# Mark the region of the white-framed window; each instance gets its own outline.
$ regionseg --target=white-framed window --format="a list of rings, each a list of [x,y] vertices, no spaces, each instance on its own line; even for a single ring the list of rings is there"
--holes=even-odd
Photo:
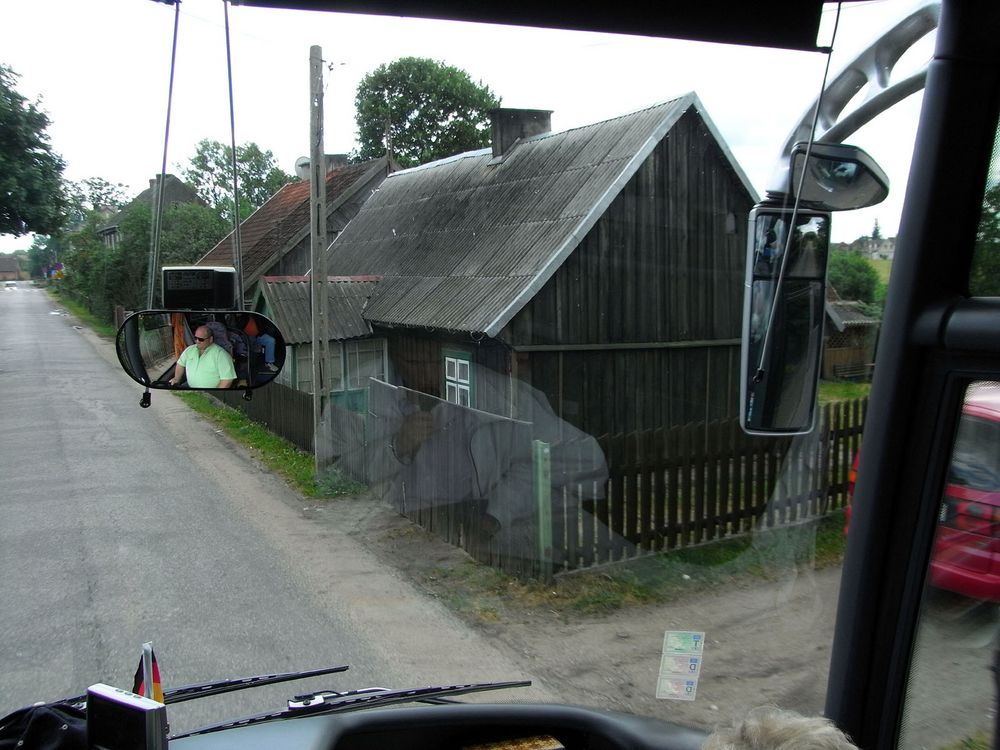
[[[332,341],[328,343],[328,352],[330,361],[328,383],[329,381],[329,390],[333,392],[345,391],[344,374],[344,345],[342,342]]]
[[[447,353],[444,357],[445,381],[445,397],[447,401],[464,406],[472,406],[472,385],[471,364],[468,356],[460,353]]]
[[[347,389],[359,389],[367,387],[368,379],[372,377],[382,380],[386,380],[386,353],[385,340],[380,338],[351,341],[346,342],[344,346],[347,369]]]
[[[311,344],[302,343],[295,346],[295,387],[299,390],[306,393],[312,393],[312,348]]]

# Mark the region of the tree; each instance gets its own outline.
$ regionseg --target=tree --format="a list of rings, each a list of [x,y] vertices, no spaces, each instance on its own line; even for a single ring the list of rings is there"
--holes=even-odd
[[[50,234],[59,230],[64,220],[63,214],[65,203],[61,180],[65,162],[51,148],[46,130],[50,122],[47,116],[34,104],[27,101],[14,87],[18,76],[11,68],[0,65],[0,233],[18,236],[32,232]]]
[[[970,271],[969,288],[970,294],[977,296],[1000,296],[1000,184],[992,186],[986,191],[983,208],[978,228],[972,267]]]
[[[879,223],[877,217],[874,221],[874,224],[871,236],[871,239],[876,242],[882,239],[882,235]]]
[[[71,249],[65,255],[66,275],[63,284],[65,290],[84,304],[100,319],[111,321],[115,304],[130,310],[145,307],[148,291],[148,264],[153,208],[147,203],[139,201],[129,204],[120,214],[121,240],[111,248],[105,244],[97,231],[104,221],[103,213],[91,210],[82,227],[71,235]],[[163,265],[189,265],[213,247],[228,231],[227,223],[212,209],[196,203],[180,203],[164,208],[160,240],[160,260]]]
[[[878,273],[874,266],[861,254],[853,252],[835,252],[830,255],[828,276],[830,285],[834,288],[843,299],[871,303],[875,301],[875,296],[879,281]]]
[[[499,101],[488,87],[473,82],[466,71],[425,58],[405,57],[378,68],[364,77],[358,87],[355,101],[359,148],[354,156],[359,160],[377,158],[388,152],[403,166],[412,166],[489,145],[490,110],[499,106]]]
[[[102,178],[88,178],[78,182],[66,181],[64,190],[67,198],[67,215],[69,227],[74,227],[84,222],[88,213],[95,210],[116,211],[124,206],[128,201],[128,188],[120,183],[113,184]]]
[[[232,226],[232,147],[216,141],[204,139],[199,143],[187,169],[182,170],[183,178],[194,187],[201,198],[219,214],[228,224]],[[241,221],[265,202],[284,185],[296,179],[276,166],[273,154],[270,150],[263,150],[253,142],[236,147],[237,169]]]

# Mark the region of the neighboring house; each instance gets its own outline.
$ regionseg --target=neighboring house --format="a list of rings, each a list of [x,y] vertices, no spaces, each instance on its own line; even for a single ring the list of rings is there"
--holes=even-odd
[[[307,179],[285,185],[240,225],[240,244],[242,264],[244,300],[254,299],[258,282],[265,276],[295,276],[307,273],[310,267],[310,184]],[[329,240],[334,239],[395,167],[393,162],[385,157],[358,164],[347,164],[346,159],[328,155],[328,170],[326,178],[327,231]],[[214,266],[235,266],[233,250],[234,237],[232,232],[198,261],[197,265]]]
[[[21,274],[19,261],[16,257],[7,255],[0,255],[0,280],[19,280]]]
[[[149,180],[150,186],[139,194],[124,208],[111,216],[97,231],[103,242],[107,247],[114,248],[121,241],[120,222],[127,207],[137,203],[144,203],[155,209],[159,200],[157,190],[157,177]],[[174,205],[184,203],[196,203],[204,205],[204,201],[199,198],[195,189],[172,174],[165,174],[162,181],[163,197],[163,206],[164,210]]]
[[[375,341],[384,341],[390,381],[461,404],[528,421],[546,399],[557,417],[593,435],[736,417],[738,412],[739,344],[748,213],[757,199],[753,188],[694,93],[614,119],[558,133],[550,132],[550,111],[495,110],[492,147],[390,174],[328,250],[329,274],[380,276],[363,313]]]
[[[363,413],[367,405],[367,386],[369,376],[385,380],[387,369],[384,340],[373,336],[373,329],[363,316],[364,308],[379,278],[371,276],[352,277],[329,277],[327,287],[327,324],[330,365],[328,369],[332,404]],[[260,279],[252,309],[265,315],[276,323],[286,341],[286,363],[277,381],[304,392],[312,393],[312,338],[310,280],[308,276],[270,276]]]
[[[822,379],[835,379],[866,380],[870,378],[880,324],[879,320],[870,316],[862,302],[842,300],[833,287],[828,287],[825,306],[826,314],[825,340],[822,364]]]

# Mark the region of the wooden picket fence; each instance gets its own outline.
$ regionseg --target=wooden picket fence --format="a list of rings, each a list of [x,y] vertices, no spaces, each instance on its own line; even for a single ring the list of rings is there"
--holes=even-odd
[[[750,437],[733,421],[692,424],[674,428],[604,436],[597,441],[608,462],[608,480],[600,488],[592,482],[566,485],[553,492],[553,562],[556,570],[573,570],[665,550],[694,545],[821,516],[846,504],[848,476],[861,437],[867,400],[863,399],[822,406],[816,429],[809,435],[786,438]],[[589,458],[580,465],[592,466]]]
[[[860,444],[867,400],[828,404],[820,409],[817,427],[811,434],[792,438],[747,437],[735,421],[692,424],[674,428],[582,439],[551,446],[550,489],[541,495],[545,513],[540,512],[531,447],[532,425],[449,404],[420,393],[372,382],[368,427],[368,473],[382,498],[419,525],[468,552],[474,558],[520,578],[536,578],[736,536],[818,517],[844,505],[852,459]],[[415,414],[425,415],[434,437],[414,451],[407,447],[407,422]],[[551,525],[551,534],[540,534],[539,522]],[[481,452],[484,435],[489,436],[487,452]]]

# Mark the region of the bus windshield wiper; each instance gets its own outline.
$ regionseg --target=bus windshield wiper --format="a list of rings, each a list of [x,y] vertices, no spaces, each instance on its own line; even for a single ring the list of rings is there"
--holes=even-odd
[[[184,686],[164,691],[164,704],[170,704],[257,687],[347,671],[349,666],[334,666],[319,669],[295,672],[279,673],[198,683]],[[72,705],[85,705],[86,694],[61,701]]]
[[[169,739],[173,740],[271,721],[349,711],[409,702],[437,702],[441,697],[530,686],[531,681],[511,681],[507,682],[478,683],[396,690],[373,688],[342,693],[332,692],[322,692],[296,697],[285,710],[259,714],[190,731],[182,734],[172,735]]]

